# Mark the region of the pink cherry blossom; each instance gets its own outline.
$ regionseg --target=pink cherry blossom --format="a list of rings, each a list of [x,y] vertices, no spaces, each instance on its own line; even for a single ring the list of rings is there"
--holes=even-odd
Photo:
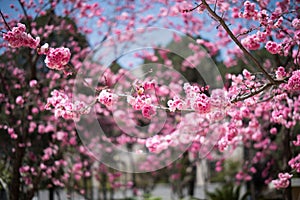
[[[36,86],[37,84],[37,80],[31,80],[29,83],[30,87],[32,88]]]
[[[282,80],[286,77],[286,73],[284,67],[280,66],[281,67],[278,67],[275,73],[276,75],[276,79],[281,80]]]
[[[182,100],[177,96],[176,96],[172,99],[174,100],[170,100],[167,102],[169,110],[172,112],[174,112],[176,109],[181,110],[185,107],[185,102]]]
[[[154,106],[150,105],[144,105],[142,108],[142,115],[146,118],[151,119],[151,117],[152,117],[156,114],[156,110]]]
[[[155,89],[156,85],[156,82],[153,80],[149,81],[144,81],[142,84],[142,88],[143,86],[144,90],[151,90]]]
[[[245,38],[241,40],[241,42],[244,46],[250,50],[256,50],[260,48],[259,37],[258,39],[257,35],[253,34],[255,35],[248,36]]]
[[[216,164],[215,171],[218,172],[222,171],[223,167],[222,169],[222,162],[220,159]]]
[[[137,80],[133,83],[133,84],[135,88],[135,94],[132,96],[127,96],[127,102],[131,105],[134,110],[141,110],[144,117],[150,119],[156,114],[156,107],[154,103],[153,99],[156,99],[155,95],[152,93],[155,89],[156,88],[156,84],[154,80],[141,82]]]
[[[252,178],[249,174],[242,172],[238,172],[240,173],[237,173],[235,178],[239,181],[246,180],[244,181],[248,181],[252,179]]]
[[[25,101],[24,100],[22,96],[18,96],[16,99],[16,104],[21,105],[23,105]]]
[[[251,19],[251,18],[256,16],[257,12],[255,9],[255,3],[251,3],[250,1],[245,1],[244,6],[244,11],[241,15],[242,17],[247,19]]]
[[[294,175],[292,175],[288,173],[279,173],[278,176],[279,179],[273,180],[272,183],[273,183],[275,188],[278,189],[287,188],[289,186],[290,182],[290,180],[289,182],[290,178]]]
[[[276,135],[277,133],[277,129],[274,127],[270,129],[270,134]]]
[[[66,119],[72,119],[76,121],[78,121],[79,120],[81,115],[86,114],[90,112],[90,107],[86,105],[86,103],[79,101],[72,102],[66,94],[57,90],[55,90],[51,92],[52,97],[47,98],[47,104],[45,105],[45,109],[50,110],[52,105],[53,108],[54,106],[54,111],[55,117],[62,117]]]
[[[272,41],[268,41],[265,46],[266,49],[272,54],[276,54],[280,53],[280,52],[282,48],[281,44],[277,44],[277,43]]]
[[[36,49],[38,46],[40,42],[40,38],[38,36],[35,40],[29,33],[24,32],[26,31],[26,26],[23,24],[18,22],[17,27],[13,27],[11,31],[7,31],[9,32],[3,34],[3,39],[7,41],[11,47],[16,48],[24,46],[25,47],[29,47],[33,49]]]
[[[207,88],[204,87],[200,88],[199,87],[195,85],[193,86],[188,83],[185,83],[183,87],[184,90],[186,94],[186,98],[185,103],[180,103],[180,102],[176,100],[178,105],[175,106],[179,106],[179,108],[184,105],[188,107],[189,106],[197,112],[202,114],[209,113],[211,110],[211,104],[210,99],[206,94],[202,93],[209,88]],[[174,103],[172,101],[170,101],[170,105],[174,107]],[[170,108],[173,109],[175,108]]]
[[[294,143],[293,144],[296,146],[300,146],[300,134],[297,135],[297,140],[292,142]]]
[[[8,128],[8,133],[13,140],[18,138],[18,136],[15,132],[13,128]]]
[[[299,174],[300,172],[300,155],[299,153],[296,157],[291,159],[288,163],[291,167],[293,169],[295,169]]]
[[[66,134],[62,131],[58,131],[56,134],[56,139],[59,140],[63,140],[63,139]]]
[[[161,135],[156,135],[152,137],[147,139],[146,142],[146,146],[149,150],[151,152],[155,153],[159,153],[164,150],[167,149],[171,142],[172,142],[169,137],[159,136]]]
[[[296,18],[294,20],[293,18],[292,25],[295,29],[300,29],[300,19]]]
[[[297,14],[297,5],[285,0],[274,2],[267,0],[255,1],[225,1],[205,0],[194,7],[193,2],[178,0],[173,2],[164,0],[136,2],[126,0],[120,4],[91,2],[79,0],[73,1],[27,1],[21,0],[21,7],[12,4],[11,7],[16,14],[10,16],[4,13],[1,24],[8,29],[10,25],[21,19],[28,23],[29,34],[22,23],[6,33],[2,29],[4,41],[0,46],[29,47],[36,50],[4,48],[0,70],[4,71],[0,98],[3,121],[0,125],[0,129],[11,141],[2,141],[5,146],[7,142],[11,148],[7,148],[5,162],[9,162],[19,156],[22,163],[16,170],[12,164],[9,174],[21,186],[10,192],[14,199],[36,193],[40,182],[46,183],[45,187],[72,188],[85,196],[90,196],[89,188],[83,186],[84,179],[97,179],[104,188],[99,192],[117,189],[124,189],[132,184],[133,193],[137,195],[138,181],[131,184],[123,178],[122,173],[116,172],[95,160],[95,156],[85,148],[113,155],[116,148],[126,149],[129,147],[140,156],[149,156],[145,159],[137,159],[142,163],[138,167],[143,170],[151,170],[162,163],[170,161],[174,150],[186,151],[185,145],[192,143],[187,149],[190,161],[195,164],[201,155],[216,162],[215,170],[221,172],[227,149],[230,158],[233,151],[240,146],[252,152],[243,160],[244,164],[235,176],[237,181],[260,180],[268,185],[278,170],[290,166],[295,174],[300,172],[300,161],[298,149],[300,142],[297,126],[300,120],[300,74],[299,70],[300,58],[299,48],[300,24]],[[185,60],[175,60],[172,52],[157,46],[150,38],[153,49],[134,54],[148,63],[160,63],[153,69],[135,74],[122,68],[118,71],[105,69],[102,62],[112,54],[118,53],[118,45],[125,41],[129,46],[141,43],[133,33],[143,33],[135,27],[147,27],[155,25],[184,33],[171,35],[169,48],[176,44],[175,50],[188,50]],[[73,101],[72,91],[74,84],[74,77],[68,77],[53,70],[45,70],[39,60],[44,57],[47,68],[76,73],[77,69],[85,67],[84,72],[89,72],[93,75],[97,74],[98,70],[105,71],[98,84],[112,88],[116,82],[119,88],[103,90],[96,89],[97,96],[86,97],[85,92],[78,97],[87,101]],[[202,67],[210,72],[209,64],[202,59],[210,56],[217,59],[218,63],[227,67],[239,66],[233,73],[215,77],[218,82],[224,78],[224,87],[210,89],[197,79],[186,83],[178,78],[186,69],[188,80],[191,68]],[[88,126],[91,120],[87,120],[86,126],[74,126],[73,120],[78,121],[81,116],[88,113],[92,105],[97,109],[97,118],[103,122],[103,130],[110,132],[109,137],[100,137],[96,134],[90,135],[93,126]],[[186,184],[179,184],[191,174],[185,173],[186,162],[177,162],[166,167],[171,173],[171,188],[181,189]],[[291,174],[280,173],[277,180],[272,180],[276,188],[286,188],[290,183]],[[91,63],[87,53],[102,40],[105,51],[101,51]],[[55,15],[43,25],[39,22],[40,16],[48,17],[49,5],[59,16]],[[131,119],[140,116],[152,120],[149,125],[137,130],[135,122],[143,124],[151,120]],[[116,126],[111,115],[124,119],[121,124],[129,128],[120,130],[120,126]],[[85,138],[89,138],[90,142],[86,145],[80,144],[77,134],[82,131]],[[185,43],[186,36],[199,36],[195,43]],[[286,148],[291,148],[292,158],[286,163],[288,155],[282,154]],[[85,83],[93,88],[91,78],[87,78]],[[135,79],[137,74],[141,80],[125,82],[130,78]],[[144,138],[133,137],[124,133],[138,134]],[[262,56],[264,49],[274,55]],[[113,144],[106,147],[100,141],[107,141]],[[116,100],[127,96],[127,103]],[[20,148],[24,150],[24,155],[16,154]],[[241,45],[252,52],[248,55]],[[203,37],[202,32],[209,32],[208,37]],[[282,137],[290,141],[283,145]],[[166,120],[161,120],[161,113],[165,114]],[[208,52],[202,52],[200,46],[204,47]],[[111,11],[115,11],[118,15],[111,15]],[[133,108],[125,110],[127,104]],[[13,182],[8,180],[9,189]],[[134,67],[131,60],[128,67]],[[154,180],[158,175],[152,172]],[[39,36],[44,45],[40,46]],[[70,50],[66,47],[72,48],[72,61]],[[21,13],[27,10],[27,16]],[[59,44],[65,47],[56,48]],[[112,107],[118,109],[111,111]],[[257,59],[258,63],[251,56]]]
[[[45,44],[41,46],[38,50],[38,54],[42,54],[46,55],[49,50],[49,45],[50,44],[46,43]]]
[[[209,97],[203,93],[201,94],[197,95],[192,104],[192,108],[196,111],[202,114],[205,113],[211,112],[210,111],[211,106]]]
[[[297,70],[293,72],[291,77],[289,78],[288,83],[288,88],[292,91],[299,91],[300,89],[300,70]]]
[[[108,90],[102,90],[98,96],[97,99],[100,103],[108,107],[111,107],[117,99],[117,95],[116,95],[112,93]]]
[[[45,63],[48,68],[52,69],[61,70],[65,69],[65,67],[68,63],[70,59],[71,55],[69,48],[59,47],[61,48],[50,48],[47,53],[46,56]]]

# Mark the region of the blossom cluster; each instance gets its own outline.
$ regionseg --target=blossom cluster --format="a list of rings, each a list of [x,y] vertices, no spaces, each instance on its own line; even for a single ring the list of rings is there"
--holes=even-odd
[[[286,72],[284,67],[280,66],[281,67],[278,67],[275,73],[276,75],[276,79],[279,80],[283,80],[286,76]]]
[[[210,112],[211,105],[210,104],[210,99],[206,94],[202,93],[203,94],[197,94],[195,98],[194,100],[193,98],[192,104],[192,108],[197,112],[202,113],[206,113]]]
[[[73,102],[72,101],[66,94],[57,90],[53,90],[51,93],[51,98],[50,96],[47,100],[47,104],[45,105],[45,109],[50,110],[52,106],[53,107],[55,111],[55,117],[62,117],[65,119],[72,119],[76,121],[78,121],[79,120],[81,115],[84,114],[88,114],[90,111],[90,107],[88,107],[85,103],[81,101],[77,101]]]
[[[113,104],[117,99],[117,95],[116,95],[112,93],[108,90],[102,90],[98,96],[97,99],[100,103],[108,107],[111,107]]]
[[[53,69],[60,70],[64,70],[66,65],[69,63],[71,55],[70,50],[71,49],[63,47],[55,48],[49,47],[48,43],[46,43],[42,46],[39,48],[40,43],[40,39],[38,36],[35,40],[29,33],[26,33],[26,27],[23,23],[19,23],[18,22],[17,27],[13,27],[11,31],[7,31],[9,32],[3,34],[3,39],[7,41],[9,41],[8,42],[10,46],[15,48],[24,46],[25,47],[29,47],[33,49],[37,49],[38,54],[41,54],[46,55],[45,63],[48,68]]]
[[[260,38],[255,34],[253,35],[251,35],[241,40],[241,42],[244,46],[250,50],[256,50],[260,48]]]
[[[178,129],[169,134],[163,135],[156,135],[152,137],[146,139],[145,145],[148,150],[153,153],[159,153],[169,148],[170,147],[174,147],[175,149],[186,148],[190,144],[193,142],[197,141],[198,137],[195,136],[195,129],[197,129],[196,123],[191,122],[195,124],[192,125],[188,123],[190,122],[183,122],[187,119],[191,121],[188,117],[189,116],[188,114],[178,126]],[[200,120],[198,119],[194,121],[198,122]]]
[[[3,39],[7,41],[11,47],[16,48],[24,46],[25,47],[29,47],[33,49],[37,48],[40,42],[40,38],[38,36],[35,40],[29,33],[26,32],[26,26],[23,24],[19,23],[18,22],[17,27],[13,27],[11,31],[7,31],[9,32],[3,34]]]
[[[255,3],[251,3],[250,1],[245,1],[244,6],[244,12],[239,14],[241,15],[240,16],[247,19],[250,19],[256,15],[257,15],[257,12],[259,11],[255,10]]]
[[[201,154],[207,142],[211,144],[209,151],[218,147],[219,151],[230,150],[229,145],[233,147],[239,145],[241,141],[246,148],[253,148],[256,152],[250,160],[256,165],[263,160],[265,168],[261,174],[265,177],[276,169],[271,170],[272,164],[268,160],[268,153],[277,149],[276,140],[270,139],[270,133],[273,139],[283,132],[280,128],[284,126],[288,129],[294,126],[300,120],[300,99],[297,94],[300,89],[300,70],[293,72],[289,71],[298,67],[294,67],[292,62],[288,62],[289,58],[294,59],[294,64],[298,66],[299,54],[297,50],[300,34],[300,20],[291,18],[293,12],[285,1],[276,3],[274,12],[266,6],[270,1],[260,1],[253,3],[249,1],[242,2],[230,12],[223,12],[231,9],[231,4],[222,1],[206,0],[210,4],[215,4],[216,14],[223,13],[222,19],[228,20],[227,13],[234,14],[235,18],[244,18],[249,24],[248,29],[242,25],[233,26],[233,34],[242,36],[241,43],[249,50],[257,50],[264,46],[266,50],[272,54],[284,54],[287,58],[287,66],[280,62],[275,65],[267,57],[262,66],[270,73],[275,71],[270,67],[278,67],[275,72],[275,79],[288,84],[283,84],[278,87],[273,87],[248,98],[247,94],[253,94],[267,82],[259,74],[255,76],[245,69],[242,74],[229,76],[228,93],[222,89],[212,90],[210,95],[207,88],[186,83],[182,91],[181,83],[173,76],[170,85],[158,86],[154,81],[134,82],[134,94],[126,96],[128,102],[134,110],[140,111],[143,116],[157,122],[158,118],[152,118],[156,113],[156,109],[164,109],[173,112],[186,109],[193,112],[186,114],[169,113],[166,124],[159,134],[147,139],[133,139],[129,136],[117,138],[118,144],[131,144],[137,142],[146,146],[151,153],[159,153],[171,146],[175,149],[186,149],[181,147],[192,142],[190,153]],[[40,139],[47,132],[55,132],[52,136],[55,142],[63,144],[59,147],[50,143],[48,147],[44,149],[44,155],[39,159],[46,162],[39,165],[45,176],[50,177],[58,170],[58,166],[67,166],[67,163],[55,161],[53,165],[45,161],[54,159],[60,147],[66,145],[77,147],[76,133],[72,138],[67,137],[74,132],[74,127],[66,126],[67,122],[56,123],[56,128],[49,122],[43,124],[43,119],[36,115],[41,109],[39,100],[26,117],[29,121],[29,132],[33,137],[36,130]],[[2,35],[11,47],[19,47],[23,46],[36,49],[38,54],[46,56],[45,62],[48,68],[58,70],[65,70],[69,65],[71,54],[69,49],[64,47],[56,48],[49,47],[47,43],[40,47],[39,36],[35,39],[27,33],[25,25],[20,24]],[[81,114],[87,114],[91,108],[81,101],[74,101],[65,93],[54,89],[47,101],[46,109],[54,108],[55,116],[67,119],[79,120]],[[125,41],[133,43],[131,31],[138,21],[127,9],[135,11],[135,4],[130,4],[124,13],[121,5],[118,9],[121,14],[115,18],[127,27],[125,36],[113,23],[106,24],[112,28],[111,32],[117,34],[117,41]],[[103,24],[109,19],[97,4],[91,5],[78,1],[71,8],[82,8],[79,12],[81,17],[98,17],[98,24]],[[221,39],[217,43],[199,39],[197,43],[205,46],[210,56],[217,55],[219,46],[230,44],[230,39],[224,29],[218,28],[218,35]],[[193,35],[203,29],[203,22],[184,12],[183,17],[186,23],[178,23],[177,29]],[[31,96],[17,91],[13,104],[7,104],[7,116],[15,113],[9,113],[15,106],[24,109],[36,101]],[[189,49],[195,53],[188,56],[182,64],[182,69],[198,65],[206,54],[200,51],[198,45],[189,45]],[[109,108],[114,106],[119,95],[108,89],[101,91],[93,102],[98,102]],[[41,27],[32,19],[32,35],[43,34],[43,41],[54,31],[60,31],[65,26],[63,22],[59,28],[54,25]],[[94,175],[86,169],[89,164],[80,162],[72,166],[70,172],[75,176],[71,179],[80,183],[83,177],[89,177]],[[191,4],[177,0],[176,6],[169,5],[170,9],[163,6],[159,16],[178,16],[178,11],[192,8]],[[140,57],[154,62],[164,60],[165,65],[172,66],[172,56],[160,50],[160,58],[154,53],[143,52]],[[84,58],[82,48],[76,45],[76,38],[72,38],[70,45],[76,54],[71,61],[74,66],[81,66]],[[73,79],[57,80],[51,71],[45,77],[50,80],[50,87],[62,87],[73,83]],[[27,185],[32,183],[30,176],[38,174],[36,168],[25,165],[19,169]],[[280,172],[278,180],[273,181],[276,188],[285,188],[289,185],[292,175]],[[106,174],[112,188],[118,188],[125,185],[118,181],[120,174],[110,174],[104,170],[96,175]],[[256,173],[256,169],[249,167],[237,174],[236,179],[248,181],[252,179],[251,174]],[[106,86],[110,88],[116,81],[123,81],[112,73],[104,76]],[[300,153],[287,163],[296,171],[300,173]],[[167,103],[167,107],[156,105],[158,101],[154,95],[160,96],[163,102],[173,88],[177,88]],[[123,110],[116,110],[121,115],[129,125],[132,120],[127,120],[136,113],[128,113]],[[17,139],[19,132],[17,127],[7,129],[10,139]],[[155,21],[153,15],[149,15],[140,19],[140,23],[148,24]],[[64,180],[56,177],[51,179],[52,185],[61,187],[65,186],[58,180]],[[41,82],[35,90],[47,93],[48,89]],[[148,129],[142,129],[147,133],[153,133],[157,126],[153,122]],[[79,149],[80,160],[84,159],[87,154],[85,149]],[[227,116],[229,121],[221,122],[216,125],[210,122],[221,119]],[[241,55],[241,50],[237,49],[237,56],[230,58],[236,62]],[[87,33],[92,29],[77,26],[80,31]],[[222,162],[218,161],[216,165],[216,171],[222,170]],[[235,103],[231,105],[228,97],[237,97]],[[300,136],[292,143],[296,146],[300,146]],[[199,13],[205,9],[205,5],[201,3],[198,7]],[[30,87],[35,87],[38,81],[30,82]],[[111,153],[112,148],[105,148],[100,149]],[[154,159],[149,159],[154,166],[158,161]],[[173,41],[178,42],[183,38],[175,37]],[[16,72],[12,74],[19,79],[20,73]],[[145,10],[153,2],[145,3]],[[68,7],[62,13],[70,14]],[[170,28],[176,25],[170,20]],[[0,99],[8,98],[0,93]],[[176,127],[168,121],[173,121],[177,123]],[[254,26],[251,25],[252,19],[256,21]],[[55,7],[56,2],[52,2],[50,6]],[[215,138],[208,138],[212,132]],[[75,30],[69,30],[73,32],[71,37],[76,34]],[[22,88],[17,83],[15,89]],[[257,176],[261,172],[258,166]],[[187,97],[180,97],[184,92]],[[295,93],[290,95],[287,90]],[[241,97],[247,97],[243,102]],[[24,79],[28,80],[24,72]],[[125,131],[131,132],[133,128]],[[122,76],[121,69],[118,73]],[[289,11],[289,15],[283,16]],[[114,129],[120,127],[108,127]],[[104,181],[100,178],[99,182]],[[64,3],[69,1],[60,1]],[[36,7],[25,3],[29,6]],[[30,151],[29,147],[26,152]]]
[[[281,49],[282,49],[282,45],[281,44],[277,44],[277,43],[272,41],[268,41],[265,46],[266,49],[272,54],[276,54],[280,53]]]
[[[282,17],[288,10],[285,4],[278,3],[277,5],[278,7],[272,12],[268,10],[264,9],[259,10],[255,9],[256,4],[249,1],[245,1],[244,4],[244,11],[239,13],[240,8],[236,7],[232,8],[234,18],[243,18],[249,20],[255,20],[260,24],[259,27],[253,27],[249,29],[240,29],[236,31],[241,35],[246,35],[242,38],[241,42],[243,46],[250,50],[256,50],[261,47],[261,43],[265,43],[264,47],[272,54],[278,54],[286,56],[289,55],[291,49],[293,49],[293,45],[299,39],[300,35],[298,30],[299,28],[299,20],[300,19],[296,18],[291,21],[285,23],[290,25],[296,30],[292,31],[288,31],[283,28],[286,18]],[[293,57],[296,63],[297,60],[295,50],[293,50]],[[273,40],[267,41],[270,35],[272,38],[274,34],[275,38]],[[256,33],[248,35],[247,34],[254,31],[256,29]]]
[[[300,172],[300,155],[299,153],[296,157],[291,159],[288,163],[291,167],[293,169],[295,169],[299,174]]]
[[[242,180],[247,181],[253,180],[252,179],[252,177],[247,173],[240,171],[242,172],[239,172],[237,173],[235,178],[239,181],[244,181]]]
[[[174,100],[169,100],[167,103],[168,107],[171,112],[175,112],[176,108],[177,110],[181,110],[185,108],[185,102],[177,96],[176,96],[172,99]]]
[[[299,91],[300,89],[300,70],[297,70],[293,72],[291,77],[289,78],[288,83],[288,88],[292,91]]]
[[[144,117],[149,119],[155,115],[156,113],[156,108],[153,104],[153,95],[147,93],[155,90],[155,82],[153,81],[144,81],[144,82],[140,84],[137,82],[135,82],[135,96],[129,96],[127,97],[127,101],[134,109],[135,110],[141,110]]]
[[[173,141],[170,135],[164,136],[158,135],[156,135],[152,137],[147,139],[145,144],[149,151],[153,153],[159,153],[164,150],[167,149],[172,142]]]
[[[38,54],[41,54],[46,55],[45,62],[46,66],[51,69],[62,70],[64,70],[66,65],[68,64],[70,59],[71,55],[69,48],[62,47],[56,48],[49,47],[48,43],[45,43],[44,45],[39,48],[38,49]]]
[[[150,137],[146,139],[145,145],[150,152],[155,153],[159,153],[171,147],[175,149],[185,149],[192,144],[193,148],[197,153],[201,152],[202,153],[207,153],[212,149],[206,149],[204,144],[206,141],[207,145],[216,142],[213,138],[210,140],[205,137],[206,133],[209,129],[205,129],[199,132],[199,127],[203,127],[208,124],[205,118],[207,116],[194,112],[190,112],[192,113],[183,114],[180,122],[176,125],[176,129],[166,134],[157,135]]]
[[[210,98],[205,94],[204,93],[205,89],[204,87],[200,88],[196,85],[190,85],[189,83],[185,83],[183,87],[184,90],[186,94],[186,98],[183,102],[180,98],[176,96],[172,99],[174,100],[170,100],[167,102],[170,111],[174,112],[176,109],[181,110],[189,107],[193,109],[197,112],[202,114],[210,112],[211,106],[210,102]]]
[[[300,146],[300,134],[297,135],[297,140],[292,142],[294,143],[293,144],[296,146]]]
[[[294,20],[293,18],[292,25],[295,29],[300,29],[300,19],[296,18]]]
[[[279,179],[273,180],[272,183],[273,183],[275,188],[277,189],[286,188],[289,186],[290,182],[289,179],[290,181],[290,177],[291,179],[293,175],[292,175],[288,173],[279,173],[278,176]]]
[[[226,92],[221,89],[215,89],[211,91],[211,95],[207,96],[204,91],[208,91],[208,87],[200,87],[196,85],[190,85],[189,83],[185,83],[183,87],[185,94],[186,95],[184,99],[177,96],[167,102],[168,108],[173,113],[176,109],[178,110],[191,109],[200,114],[206,114],[212,120],[219,120],[225,117],[225,110],[230,107],[230,102]]]
[[[17,139],[18,137],[18,136],[15,132],[13,128],[8,128],[8,134],[10,135],[11,139]]]
[[[218,148],[220,152],[222,152],[226,150],[228,146],[235,143],[237,139],[238,132],[237,125],[233,123],[230,124],[224,123],[223,126],[220,127],[218,131],[220,132],[221,136],[217,143],[218,144]]]
[[[23,105],[25,101],[24,100],[22,96],[18,96],[16,99],[16,104],[21,105]]]

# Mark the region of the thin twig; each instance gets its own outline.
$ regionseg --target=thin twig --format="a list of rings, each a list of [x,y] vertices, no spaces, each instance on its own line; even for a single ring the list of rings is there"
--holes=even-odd
[[[245,35],[255,30],[260,30],[258,29],[262,27],[261,23],[258,27],[250,28],[248,28],[250,29],[242,33],[237,34],[236,37],[237,38],[243,35]]]
[[[203,4],[201,3],[199,4],[197,4],[197,6],[191,9],[185,9],[181,11],[184,13],[191,12],[195,10]]]
[[[242,95],[237,95],[233,100],[232,98],[231,103],[235,103],[239,101],[242,101],[249,98],[254,96],[262,92],[267,89],[268,89],[272,86],[274,85],[271,83],[267,83],[265,84],[261,87],[260,88],[255,90],[255,91],[247,93]]]
[[[18,0],[19,3],[23,11],[24,15],[26,19],[27,25],[29,29],[30,34],[31,32],[31,26],[29,17],[23,3],[21,0]]]
[[[296,63],[296,64],[298,67],[299,69],[300,65],[300,60],[299,56],[300,52],[300,49],[299,46],[295,57]]]
[[[12,31],[10,27],[5,19],[5,18],[1,10],[0,9],[0,13],[3,20],[5,24],[5,25],[9,31]],[[2,32],[2,31],[1,30],[1,32]]]
[[[219,22],[231,38],[239,47],[243,52],[246,55],[253,61],[257,68],[261,70],[268,80],[274,85],[276,84],[276,82],[261,65],[257,59],[247,50],[245,48],[241,43],[235,36],[226,24],[224,20],[217,14],[212,10],[205,0],[202,0],[202,4],[205,6],[208,11],[213,17],[215,19]]]
[[[214,12],[216,12],[217,1],[219,0],[215,0],[214,8]]]
[[[34,21],[36,21],[36,20],[39,15],[43,10],[45,8],[51,3],[49,2],[46,3],[41,7],[39,12],[37,12],[35,18],[34,16]]]
[[[286,12],[284,12],[280,15],[278,16],[281,17],[282,17],[286,20],[290,22],[292,22],[292,20],[283,15],[290,14],[296,12],[297,14],[297,10],[290,10]],[[260,6],[260,5],[258,1],[254,1],[255,3],[259,5],[262,9],[263,11],[263,9],[268,11],[269,13],[273,13],[270,9],[264,6]]]
[[[271,96],[265,99],[260,100],[256,102],[257,104],[266,102],[274,98],[275,96],[276,95],[271,95]]]

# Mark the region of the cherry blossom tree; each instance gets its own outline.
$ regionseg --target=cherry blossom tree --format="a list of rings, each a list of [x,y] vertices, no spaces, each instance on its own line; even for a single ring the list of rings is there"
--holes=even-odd
[[[247,182],[253,199],[257,198],[256,180],[266,184],[273,183],[276,189],[281,190],[283,199],[291,199],[291,180],[300,170],[298,145],[300,147],[299,127],[300,53],[299,49],[300,35],[299,1],[240,1],[202,0],[195,3],[181,0],[173,1],[156,0],[137,2],[131,0],[99,3],[81,0],[65,1],[26,1],[20,0],[8,8],[21,16],[1,10],[2,23],[1,81],[0,99],[1,103],[1,156],[9,174],[6,180],[10,199],[32,199],[37,190],[45,188],[65,188],[69,192],[74,190],[88,198],[93,199],[93,192],[87,186],[95,178],[102,183],[103,199],[107,199],[107,182],[110,189],[131,188],[136,192],[137,186],[135,179],[122,181],[119,173],[98,162],[102,161],[111,167],[129,172],[154,171],[171,164],[187,150],[191,156],[191,165],[203,158],[217,160],[217,171],[222,170],[222,163],[226,158],[224,152],[231,152],[242,145],[246,153],[241,171],[235,175],[236,183]],[[185,37],[175,33],[171,37],[175,47],[162,48],[153,42],[156,38],[147,39],[155,51],[139,51],[134,56],[143,60],[142,75],[137,76],[132,62],[115,70],[98,61],[109,59],[112,51],[114,64],[119,61],[118,56],[140,42],[138,35],[150,31],[155,25],[183,33]],[[124,163],[111,164],[121,160],[119,149],[133,152]],[[95,135],[95,120],[101,126],[105,135]],[[184,180],[179,173],[174,173],[170,180]],[[177,49],[185,49],[184,56],[173,55]],[[99,46],[107,51],[95,52]],[[205,39],[208,32],[215,37]],[[126,169],[127,162],[131,163],[131,169]],[[184,39],[193,36],[194,42]],[[219,76],[212,72],[218,68]],[[100,77],[90,77],[101,73]],[[215,81],[209,80],[214,75]],[[214,60],[218,65],[212,65]]]

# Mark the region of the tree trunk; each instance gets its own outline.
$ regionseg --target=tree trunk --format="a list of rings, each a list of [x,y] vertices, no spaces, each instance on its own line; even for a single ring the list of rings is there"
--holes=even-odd
[[[102,198],[103,200],[107,200],[107,190],[106,185],[107,181],[107,177],[105,173],[102,173],[102,181],[100,181],[102,186],[102,196],[103,194]]]
[[[91,188],[90,188],[90,197],[91,197],[91,200],[94,200],[94,184],[93,184],[93,178],[92,179],[93,175],[91,176],[91,178],[90,178]],[[91,170],[92,171],[92,170]],[[93,173],[93,172],[92,173]]]
[[[194,192],[196,180],[196,169],[197,171],[196,165],[194,162],[192,167],[191,165],[192,168],[191,173],[191,178],[188,183],[188,195],[192,197],[194,196]]]
[[[49,189],[49,200],[54,200],[54,188],[52,187],[50,188]]]
[[[256,182],[252,181],[250,183],[250,188],[251,198],[252,200],[256,200],[256,194],[255,183]]]
[[[290,139],[291,129],[284,129],[282,136],[283,146],[283,162],[285,166],[284,165],[284,170],[285,172],[289,172],[291,171],[291,167],[288,164],[289,160],[292,159],[292,155],[290,143]],[[290,183],[289,187],[284,190],[283,195],[283,199],[286,200],[292,200],[292,190],[291,185]]]
[[[19,138],[16,142],[15,155],[14,160],[13,158],[12,176],[9,188],[9,194],[10,200],[20,200],[20,188],[21,184],[20,179],[21,177],[20,172],[19,170],[22,165],[22,161],[24,156],[25,150],[23,147],[20,147],[18,146],[19,142]]]

